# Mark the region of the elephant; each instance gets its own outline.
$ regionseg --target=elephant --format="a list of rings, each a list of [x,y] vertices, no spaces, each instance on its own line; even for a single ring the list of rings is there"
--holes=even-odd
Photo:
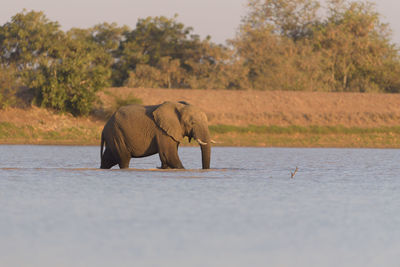
[[[198,108],[183,101],[179,102],[168,102],[157,105],[142,105],[134,104],[121,107],[114,113],[106,123],[101,134],[101,169],[109,169],[118,164],[121,169],[129,168],[129,163],[131,158],[137,158],[149,156],[158,153],[161,161],[161,169],[182,169],[184,168],[178,155],[178,147],[184,137],[189,137],[189,142],[193,139],[197,141],[201,147],[202,159],[202,169],[210,169],[211,141],[206,114]],[[103,153],[104,145],[105,149]]]

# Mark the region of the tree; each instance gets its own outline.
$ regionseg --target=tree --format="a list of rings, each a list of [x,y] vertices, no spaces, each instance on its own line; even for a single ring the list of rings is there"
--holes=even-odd
[[[60,47],[56,45],[63,36],[63,34],[58,23],[49,21],[42,12],[37,12],[33,11],[27,12],[25,9],[23,12],[19,13],[12,17],[11,21],[1,27],[1,40],[0,51],[1,61],[9,65],[14,64],[22,74],[27,70],[31,70],[36,68],[38,64],[44,64],[51,63],[51,60],[58,57],[58,52]]]
[[[259,90],[319,90],[323,87],[320,78],[321,74],[318,68],[320,54],[313,51],[308,40],[312,34],[313,25],[318,22],[316,15],[319,6],[317,2],[309,0],[298,0],[294,1],[284,0],[249,0],[250,13],[245,17],[236,38],[230,42],[234,47],[238,57],[242,60],[243,67],[248,69],[248,78],[252,88]]]
[[[191,34],[193,29],[189,27],[185,27],[182,23],[177,22],[177,15],[171,19],[164,17],[149,17],[145,19],[139,19],[135,29],[126,35],[126,40],[121,43],[119,56],[116,65],[117,74],[113,76],[121,78],[120,83],[124,81],[126,85],[134,86],[155,85],[168,88],[174,87],[181,88],[193,87],[197,88],[205,82],[198,83],[201,80],[216,80],[210,77],[220,68],[216,65],[223,64],[220,60],[225,60],[227,56],[221,56],[227,49],[213,45],[208,37],[204,40],[200,40],[198,35]],[[154,83],[148,80],[158,77]],[[201,78],[197,78],[196,75],[201,75]]]
[[[106,53],[105,48],[100,46],[92,40],[88,31],[74,29],[67,33],[63,41],[65,49],[61,51],[59,60],[50,65],[40,65],[39,70],[41,78],[36,80],[31,86],[37,90],[38,103],[42,106],[53,108],[62,111],[66,111],[76,115],[85,115],[89,114],[96,99],[96,92],[109,85],[108,81],[111,75],[111,71],[112,57]]]
[[[122,85],[127,78],[128,73],[127,70],[134,64],[134,59],[135,57],[130,54],[130,51],[136,51],[136,49],[132,49],[128,46],[125,46],[122,50],[121,48],[126,40],[128,35],[131,31],[128,26],[124,26],[120,27],[115,23],[110,24],[108,23],[104,23],[96,25],[88,30],[88,34],[87,39],[92,42],[98,44],[111,59],[113,61],[111,65],[111,70],[112,74],[111,78],[113,86],[118,86]],[[121,50],[123,51],[121,54]]]
[[[348,2],[341,0],[332,0],[328,2],[329,4],[329,12],[327,20],[314,29],[314,46],[316,50],[323,53],[324,63],[320,66],[325,66],[324,71],[328,74],[330,86],[336,91],[358,91],[362,92],[371,91],[387,91],[400,90],[393,87],[399,87],[398,79],[393,79],[394,75],[390,75],[394,71],[398,71],[400,64],[397,48],[390,43],[390,39],[391,33],[387,25],[380,22],[378,14],[371,3],[353,2]]]
[[[0,49],[1,93],[3,100],[3,105],[12,104],[16,102],[16,94],[19,87],[23,86],[28,87],[37,74],[38,66],[52,64],[58,56],[58,52],[61,47],[57,45],[63,34],[57,22],[52,22],[48,20],[42,12],[28,11],[24,10],[23,12],[17,14],[11,18],[11,21],[6,23],[0,27]]]
[[[320,5],[318,1],[312,0],[249,0],[248,3],[249,13],[243,20],[243,25],[252,29],[253,30],[263,30],[267,29],[276,35],[283,36],[296,40],[303,38],[311,33],[312,25],[318,20],[317,15]]]
[[[0,39],[1,63],[3,68],[15,68],[16,78],[20,81],[20,85],[33,89],[36,104],[62,111],[70,112],[76,115],[87,115],[95,99],[95,92],[99,90],[106,85],[111,72],[110,68],[113,61],[111,55],[107,54],[107,50],[96,42],[90,31],[74,29],[67,34],[61,31],[57,22],[52,22],[47,19],[42,12],[24,11],[17,14],[0,29]]]
[[[184,79],[184,83],[188,88],[203,89],[223,89],[236,86],[237,84],[230,83],[229,77],[230,78],[229,74],[233,71],[233,66],[235,63],[232,57],[232,52],[224,46],[212,44],[208,38],[207,40],[202,41],[199,46],[195,56],[189,57],[184,62],[187,71]]]
[[[350,2],[343,0],[328,0],[328,16],[324,19],[318,18],[319,3],[312,0],[249,0],[248,4],[250,12],[244,19],[236,39],[232,41],[237,56],[248,70],[248,75],[251,86],[255,89],[267,90],[271,89],[288,90],[358,91],[362,92],[371,91],[379,91],[392,92],[400,91],[399,77],[400,63],[398,49],[390,41],[390,31],[387,25],[380,22],[380,16],[375,10],[373,5],[367,2]]]
[[[132,73],[138,65],[148,65],[156,69],[163,64],[161,61],[165,61],[165,57],[171,60],[179,59],[181,63],[185,60],[188,50],[192,49],[198,41],[198,36],[190,35],[192,28],[186,28],[183,24],[176,21],[176,15],[172,20],[162,16],[160,17],[148,17],[144,19],[139,19],[134,30],[130,32],[125,33],[125,39],[121,44],[115,69],[117,73],[114,77],[120,77],[121,80],[116,83],[122,84],[128,77],[128,73]]]
[[[15,67],[11,66],[6,66],[2,64],[0,64],[0,109],[10,106],[14,105],[18,102],[15,94],[19,85],[18,83],[18,79],[16,74]]]
[[[103,23],[94,26],[88,30],[92,40],[93,41],[98,44],[102,47],[110,54],[115,55],[121,43],[126,39],[126,35],[128,34],[130,30],[128,26],[124,26],[120,27],[115,23]]]

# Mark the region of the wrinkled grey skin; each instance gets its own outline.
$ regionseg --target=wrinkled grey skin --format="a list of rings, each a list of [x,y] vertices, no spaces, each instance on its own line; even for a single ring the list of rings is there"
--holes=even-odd
[[[163,104],[151,106],[135,105],[130,105],[122,107],[112,115],[104,127],[101,138],[101,168],[108,169],[118,164],[120,168],[128,168],[130,159],[149,156],[158,153],[161,161],[161,168],[165,169],[170,168],[184,168],[178,156],[178,146],[184,137],[188,137],[190,142],[192,138],[199,141],[202,153],[202,169],[209,169],[210,165],[211,143],[207,118],[204,112],[197,108],[184,102],[164,102]],[[104,143],[106,148],[103,154]]]

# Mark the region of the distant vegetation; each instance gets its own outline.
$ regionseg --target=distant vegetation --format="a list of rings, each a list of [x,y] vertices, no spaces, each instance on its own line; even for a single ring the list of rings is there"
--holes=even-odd
[[[236,36],[225,45],[213,43],[209,37],[202,40],[192,29],[177,21],[177,17],[150,17],[138,20],[135,29],[105,22],[88,29],[72,29],[66,32],[62,31],[58,22],[50,21],[42,12],[24,11],[13,16],[10,21],[0,27],[0,107],[17,105],[22,93],[33,96],[28,100],[36,105],[78,115],[88,115],[96,100],[96,92],[108,86],[249,90],[271,90],[381,92],[400,93],[400,61],[398,47],[392,43],[389,26],[382,23],[373,5],[367,2],[355,2],[343,0],[329,0],[327,9],[321,12],[320,2],[313,0],[248,0],[248,13],[243,19]]]
[[[132,95],[129,95],[129,96],[122,98],[123,97],[114,96],[115,101],[115,105],[113,109],[113,111],[115,111],[121,107],[126,105],[137,104],[142,104],[142,100]]]

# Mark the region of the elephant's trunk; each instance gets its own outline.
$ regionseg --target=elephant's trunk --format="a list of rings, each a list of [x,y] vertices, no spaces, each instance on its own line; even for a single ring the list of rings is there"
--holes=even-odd
[[[201,145],[202,159],[202,168],[205,169],[209,169],[210,167],[210,163],[211,149],[211,145],[209,141],[206,145]]]
[[[193,136],[199,143],[201,148],[202,158],[202,168],[204,169],[208,169],[210,168],[211,148],[211,140],[207,125],[202,127],[198,127],[197,129],[194,129]]]

